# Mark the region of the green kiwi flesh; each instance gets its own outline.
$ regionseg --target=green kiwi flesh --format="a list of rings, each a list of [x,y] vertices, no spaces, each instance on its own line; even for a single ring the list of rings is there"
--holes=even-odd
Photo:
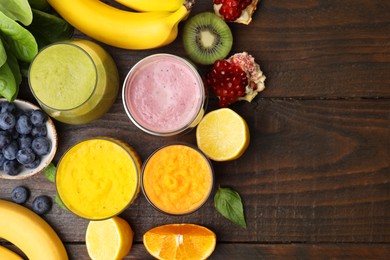
[[[183,28],[183,41],[184,49],[191,60],[198,64],[207,65],[213,64],[217,60],[224,59],[229,53],[232,47],[233,41],[233,37],[230,28],[225,21],[213,13],[209,12],[203,12],[188,19]]]

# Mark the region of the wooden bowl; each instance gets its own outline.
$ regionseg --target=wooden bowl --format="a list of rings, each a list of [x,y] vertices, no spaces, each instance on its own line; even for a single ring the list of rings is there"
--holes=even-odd
[[[41,156],[41,161],[37,168],[32,169],[28,169],[22,166],[22,171],[18,175],[12,176],[5,173],[1,167],[0,172],[0,178],[5,179],[12,179],[12,180],[29,178],[30,177],[43,171],[50,163],[53,159],[56,153],[58,144],[58,139],[56,129],[54,123],[49,116],[46,124],[47,132],[47,136],[51,141],[52,145],[51,150],[48,155]],[[16,107],[22,110],[32,110],[41,109],[41,108],[27,101],[17,99],[13,102],[16,106]],[[1,103],[7,100],[0,98]]]

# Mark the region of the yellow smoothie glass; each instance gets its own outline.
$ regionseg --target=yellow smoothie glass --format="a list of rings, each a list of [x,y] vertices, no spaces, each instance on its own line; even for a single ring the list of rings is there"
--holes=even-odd
[[[200,150],[187,144],[178,143],[161,147],[154,152],[145,162],[142,170],[141,181],[141,185],[144,195],[153,207],[165,213],[173,215],[182,215],[192,213],[201,207],[207,200],[212,192],[214,179],[213,174],[213,170],[210,162]]]
[[[113,138],[105,137],[100,137],[82,141],[70,148],[63,156],[58,163],[56,175],[56,188],[59,196],[65,207],[78,216],[90,220],[100,220],[109,218],[117,215],[131,205],[138,195],[140,190],[140,183],[139,179],[141,170],[141,163],[139,157],[132,147],[123,142]]]
[[[111,56],[99,45],[89,40],[76,39],[70,41],[54,43],[42,49],[37,55],[32,62],[29,69],[28,79],[30,88],[34,96],[44,111],[48,113],[51,117],[59,121],[70,124],[81,124],[90,122],[99,118],[105,114],[110,108],[114,102],[118,94],[119,88],[119,80],[117,67]]]

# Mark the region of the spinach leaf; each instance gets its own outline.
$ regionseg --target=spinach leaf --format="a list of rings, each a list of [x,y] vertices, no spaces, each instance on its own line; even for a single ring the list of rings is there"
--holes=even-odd
[[[21,84],[22,80],[22,75],[20,69],[19,64],[15,56],[10,53],[8,53],[7,62],[11,70],[12,71],[15,78],[15,81],[18,86]]]
[[[7,62],[0,67],[0,95],[7,99],[9,101],[13,101],[16,97],[15,93],[18,93],[18,85],[16,85],[15,77],[14,76]]]
[[[31,8],[37,9],[43,11],[48,11],[50,9],[50,5],[48,4],[47,0],[28,0],[28,1],[30,4]]]
[[[18,60],[29,62],[34,58],[38,51],[38,46],[36,41],[34,37],[28,30],[24,28],[19,24],[8,17],[2,12],[0,10],[0,31],[2,35],[9,47],[11,52],[15,55]]]
[[[33,18],[31,8],[29,2],[26,0],[0,0],[0,10],[7,16],[13,20],[18,21],[25,25],[29,25],[32,21]]]
[[[243,206],[240,195],[235,191],[229,188],[223,188],[219,187],[214,198],[214,205],[218,212],[222,214],[226,218],[238,225],[244,228],[247,227],[245,219],[243,210]]]
[[[7,53],[2,42],[1,37],[0,39],[0,66],[1,66],[6,62],[7,58]]]
[[[55,166],[53,163],[50,163],[46,168],[44,171],[44,174],[49,181],[51,182],[55,182],[56,167]]]
[[[63,203],[60,198],[58,194],[56,194],[54,198],[55,202],[57,203],[59,207],[65,210],[68,210]]]
[[[48,13],[40,11],[41,10],[32,9],[33,13],[33,22],[26,28],[34,35],[40,49],[41,48],[55,42],[66,40],[70,39],[73,35],[74,29],[70,24],[63,19],[53,14]]]

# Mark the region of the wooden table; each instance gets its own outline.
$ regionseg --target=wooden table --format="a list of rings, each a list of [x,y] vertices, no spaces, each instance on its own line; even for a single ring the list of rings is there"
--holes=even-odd
[[[248,228],[242,229],[223,218],[214,208],[212,198],[197,212],[184,217],[167,216],[153,209],[142,194],[121,216],[127,220],[135,230],[135,244],[126,259],[152,259],[142,244],[142,234],[155,226],[170,223],[194,223],[206,226],[217,233],[218,245],[210,259],[389,259],[390,249],[390,0],[276,0],[262,0],[249,26],[230,24],[234,37],[232,53],[246,51],[253,55],[266,75],[266,90],[257,96],[252,103],[243,102],[230,106],[247,121],[250,128],[251,140],[248,150],[239,160],[213,164],[216,174],[216,185],[236,189],[242,195]],[[111,110],[99,120],[85,125],[68,125],[56,122],[59,138],[59,148],[53,163],[57,163],[64,151],[77,142],[87,138],[102,135],[117,137],[135,148],[143,160],[157,147],[177,140],[195,144],[195,131],[173,138],[159,138],[143,133],[133,125],[126,115],[122,103],[122,99],[119,95]],[[87,222],[54,205],[52,211],[44,217],[56,230],[65,244],[71,259],[88,259],[84,238]],[[185,57],[180,34],[176,41],[170,45],[159,49],[143,51],[131,51],[103,45],[116,61],[122,82],[130,68],[140,59],[151,54],[165,52]],[[0,180],[0,198],[9,199],[11,190],[18,185],[27,185],[34,195],[42,194],[55,195],[55,187],[42,173],[27,180],[17,181]],[[212,10],[211,1],[198,1],[191,14]],[[25,81],[19,97],[35,102]],[[208,112],[217,108],[217,98],[210,96]],[[210,67],[199,67],[204,76]],[[76,31],[75,37],[89,38]],[[26,205],[31,206],[31,198]]]

